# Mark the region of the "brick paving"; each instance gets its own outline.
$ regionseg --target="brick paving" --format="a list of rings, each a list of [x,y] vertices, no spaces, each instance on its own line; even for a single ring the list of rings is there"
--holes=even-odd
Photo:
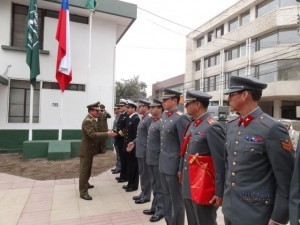
[[[90,189],[90,194],[94,199],[91,201],[86,201],[79,198],[78,183],[78,178],[73,179],[53,180],[39,181],[6,174],[0,172],[0,225],[116,225],[148,225],[153,224],[158,225],[162,225],[166,224],[164,220],[154,223],[149,222],[150,216],[144,215],[142,211],[150,208],[151,202],[139,205],[135,204],[132,197],[140,192],[138,191],[127,193],[122,188],[122,184],[117,183],[114,176],[109,170],[99,175],[91,178],[91,183],[95,185],[95,189]],[[218,212],[218,225],[224,225],[223,216],[220,210]]]

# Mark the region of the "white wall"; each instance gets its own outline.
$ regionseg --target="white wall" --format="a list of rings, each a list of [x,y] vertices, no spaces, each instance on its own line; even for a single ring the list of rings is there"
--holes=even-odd
[[[85,24],[70,22],[71,36],[73,83],[80,84],[86,84],[86,92],[74,91],[65,91],[63,97],[63,115],[62,129],[80,129],[82,121],[87,113],[86,105],[100,100],[105,105],[108,112],[113,113],[114,51],[116,40],[117,24],[114,22],[97,18],[97,13],[93,20],[91,68],[91,74],[88,80],[88,57],[89,25]],[[57,51],[58,44],[55,38],[57,23],[57,19],[46,17],[44,25],[44,50],[50,50],[49,55],[40,54],[40,66],[41,72],[37,80],[43,81],[56,82],[55,74]],[[58,129],[60,121],[59,116],[59,107],[55,107],[55,103],[59,103],[60,107],[61,94],[60,90],[55,90],[41,89],[40,94],[40,122],[37,124],[33,124],[33,129]],[[29,76],[29,69],[26,63],[26,53],[0,49],[0,74],[2,74],[8,65],[12,65],[8,73],[8,78],[28,80]],[[0,85],[0,129],[28,129],[28,124],[16,123],[8,123],[9,86]],[[11,1],[0,1],[0,24],[1,30],[0,41],[0,45],[9,45],[10,35]]]

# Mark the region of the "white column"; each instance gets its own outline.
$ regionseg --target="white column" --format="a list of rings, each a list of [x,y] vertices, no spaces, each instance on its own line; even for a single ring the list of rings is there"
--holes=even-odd
[[[275,99],[274,102],[274,113],[273,117],[276,119],[278,119],[282,117],[281,111],[282,101],[279,99]]]

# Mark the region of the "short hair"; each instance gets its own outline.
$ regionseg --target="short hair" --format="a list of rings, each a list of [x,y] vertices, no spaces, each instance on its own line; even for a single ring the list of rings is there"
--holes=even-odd
[[[259,101],[260,100],[262,95],[262,91],[247,90],[251,95],[253,100],[255,101]]]
[[[179,104],[180,100],[180,96],[175,96],[170,98],[173,100],[173,99],[177,99],[177,106]]]

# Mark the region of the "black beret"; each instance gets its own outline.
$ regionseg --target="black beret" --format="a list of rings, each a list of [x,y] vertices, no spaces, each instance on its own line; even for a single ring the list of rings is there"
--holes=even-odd
[[[93,109],[100,110],[100,103],[98,100],[98,102],[91,104],[87,105],[88,110],[89,109]]]
[[[176,97],[180,98],[180,97],[182,93],[174,90],[168,89],[170,88],[165,88],[163,91],[161,100],[162,99],[166,99],[174,97]]]
[[[257,79],[253,77],[245,77],[231,76],[230,79],[230,85],[229,89],[225,90],[224,93],[224,94],[228,94],[244,90],[251,90],[255,91],[260,92],[267,87],[267,84],[263,82],[262,82]]]
[[[150,107],[155,106],[162,106],[162,101],[161,101],[157,99],[153,99],[150,105]]]
[[[212,96],[205,92],[199,91],[192,91],[188,90],[186,93],[186,97],[184,102],[187,103],[194,101],[210,101],[208,100],[212,98]]]

